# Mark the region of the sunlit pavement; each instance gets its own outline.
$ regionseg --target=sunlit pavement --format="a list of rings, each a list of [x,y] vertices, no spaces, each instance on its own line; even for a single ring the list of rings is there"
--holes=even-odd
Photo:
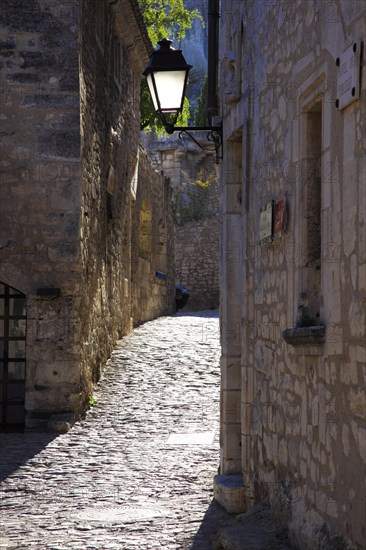
[[[119,343],[107,364],[94,395],[96,402],[82,419],[66,434],[1,434],[1,527],[0,548],[73,549],[191,549],[208,550],[216,532],[230,516],[212,498],[212,479],[217,472],[219,460],[219,323],[217,311],[192,314],[183,313],[144,324]]]

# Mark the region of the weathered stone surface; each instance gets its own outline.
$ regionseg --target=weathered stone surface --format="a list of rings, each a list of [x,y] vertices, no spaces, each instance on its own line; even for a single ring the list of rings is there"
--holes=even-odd
[[[188,288],[190,296],[187,306],[185,306],[185,310],[199,310],[203,308],[216,308],[219,303],[219,232],[220,228],[218,218],[216,217],[198,221],[188,222],[182,225],[177,226],[176,231],[175,251],[176,278],[176,282]]]
[[[216,475],[213,480],[214,486],[214,499],[218,502],[231,514],[239,514],[246,510],[245,494],[245,490],[243,476],[227,475]]]
[[[300,548],[365,546],[365,482],[358,473],[365,470],[366,456],[363,443],[365,387],[364,356],[366,339],[365,260],[366,167],[365,160],[366,82],[361,80],[361,96],[342,110],[336,108],[340,73],[351,68],[337,68],[336,59],[354,44],[356,52],[366,33],[366,3],[348,0],[332,4],[334,17],[329,17],[324,3],[295,2],[242,2],[228,0],[221,2],[220,35],[220,85],[225,146],[221,177],[223,183],[222,204],[221,302],[222,376],[221,473],[243,472],[254,503],[269,497],[274,510],[279,503],[293,539]],[[274,201],[274,237],[263,242],[264,210]],[[361,72],[365,70],[365,59],[352,59]],[[280,216],[285,199],[287,222]]]

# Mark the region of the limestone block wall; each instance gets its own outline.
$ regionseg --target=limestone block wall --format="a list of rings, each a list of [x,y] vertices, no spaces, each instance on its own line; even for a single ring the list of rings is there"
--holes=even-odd
[[[222,22],[222,87],[226,145],[224,171],[224,219],[222,277],[224,283],[222,331],[223,349],[222,374],[222,469],[228,473],[244,472],[248,503],[269,498],[278,517],[288,524],[294,541],[303,549],[319,543],[325,548],[334,548],[335,541],[342,547],[362,548],[365,544],[364,507],[366,454],[365,408],[366,314],[365,230],[366,176],[365,152],[366,84],[362,78],[360,98],[342,110],[337,109],[337,59],[347,47],[356,43],[356,50],[366,38],[366,10],[363,2],[332,2],[332,15],[321,5],[299,2],[282,4],[258,3],[249,15],[243,3],[225,2]],[[278,232],[273,240],[260,244],[260,211],[267,203],[286,199],[288,218],[286,231]],[[309,325],[325,332],[324,342],[317,343],[306,330]],[[234,51],[236,60],[228,64],[224,54]],[[284,339],[283,330],[291,328],[294,338]],[[362,73],[366,62],[361,57]]]
[[[1,127],[0,246],[0,280],[27,295],[27,334],[26,349],[27,367],[25,404],[30,426],[34,416],[43,417],[39,411],[70,410],[78,407],[80,396],[80,366],[81,346],[75,323],[75,295],[80,292],[80,250],[79,231],[81,198],[80,181],[80,117],[78,71],[78,40],[79,10],[77,1],[63,5],[46,0],[26,2],[3,1],[0,51],[1,61]],[[37,288],[61,288],[61,297],[50,300],[37,296]]]
[[[105,3],[82,2],[80,89],[81,102],[82,166],[81,244],[82,284],[78,306],[81,317],[81,336],[83,343],[83,365],[85,379],[92,383],[98,379],[101,366],[108,356],[115,340],[132,329],[131,290],[131,189],[138,149],[139,120],[137,115],[139,107],[139,77],[119,31],[117,13]]]
[[[138,176],[136,199],[133,203],[132,212],[132,315],[134,326],[161,315],[165,315],[174,313],[175,295],[174,264],[174,225],[172,193],[169,180],[152,168],[150,159],[145,151],[141,148],[139,153]]]
[[[175,261],[176,267],[176,283],[188,287],[190,295],[189,301],[185,309],[190,310],[200,310],[217,308],[219,303],[219,257],[220,253],[219,244],[219,236],[220,226],[216,217],[203,220],[190,222],[183,225],[177,226],[176,231]]]

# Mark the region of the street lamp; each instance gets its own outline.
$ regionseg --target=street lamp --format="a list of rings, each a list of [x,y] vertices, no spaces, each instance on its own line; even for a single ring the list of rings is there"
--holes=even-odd
[[[155,110],[159,115],[168,134],[172,134],[176,131],[187,134],[200,148],[205,149],[191,134],[192,131],[207,131],[207,140],[214,144],[216,152],[216,163],[222,159],[221,149],[222,145],[222,125],[218,124],[214,126],[180,127],[175,126],[179,115],[182,111],[189,72],[193,65],[187,64],[181,50],[176,50],[171,47],[172,41],[164,39],[158,42],[160,48],[151,53],[149,63],[143,74],[146,77]]]
[[[160,115],[163,122],[164,126],[169,128],[175,124],[179,114],[183,108],[184,98],[189,72],[192,66],[187,64],[184,58],[181,50],[176,50],[171,47],[172,41],[164,39],[158,42],[160,48],[151,54],[149,63],[144,73],[147,79],[147,81],[155,109]]]

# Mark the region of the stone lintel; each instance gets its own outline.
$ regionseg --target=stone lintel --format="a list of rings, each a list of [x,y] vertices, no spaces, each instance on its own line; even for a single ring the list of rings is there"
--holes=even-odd
[[[219,504],[225,508],[228,513],[235,514],[239,514],[246,511],[245,492],[244,480],[242,475],[216,475],[213,480],[214,498]]]

